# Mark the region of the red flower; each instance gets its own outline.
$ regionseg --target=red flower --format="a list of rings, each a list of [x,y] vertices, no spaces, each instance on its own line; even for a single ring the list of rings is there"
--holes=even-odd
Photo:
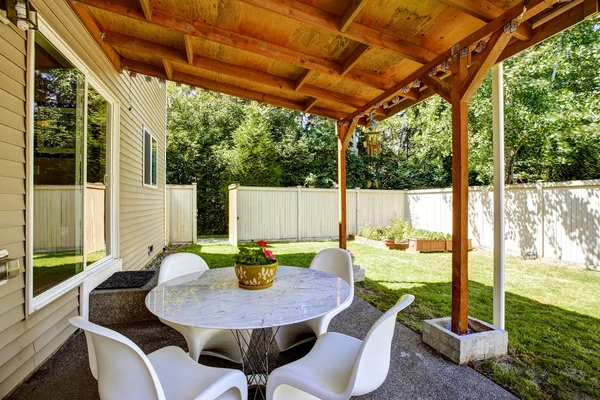
[[[263,252],[266,257],[271,259],[274,260],[275,260],[275,257],[272,251],[268,250],[264,247],[263,248]]]
[[[260,246],[263,247],[263,248],[268,246],[267,242],[264,241],[264,240],[260,240],[256,243]]]

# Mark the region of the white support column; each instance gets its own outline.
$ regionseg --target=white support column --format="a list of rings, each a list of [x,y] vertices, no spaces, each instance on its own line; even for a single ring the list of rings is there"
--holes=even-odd
[[[492,69],[492,101],[493,123],[493,150],[494,172],[494,301],[493,324],[500,329],[505,329],[505,211],[504,207],[505,201],[505,178],[504,147],[504,104],[503,81],[503,67],[502,63],[498,63]]]

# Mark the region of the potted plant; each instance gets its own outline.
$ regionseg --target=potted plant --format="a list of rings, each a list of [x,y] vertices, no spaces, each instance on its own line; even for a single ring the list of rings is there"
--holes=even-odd
[[[234,256],[235,266],[235,272],[238,279],[238,284],[240,288],[254,290],[266,289],[272,286],[278,267],[278,263],[275,256],[272,251],[267,249],[268,245],[264,240],[260,240],[254,245],[243,247],[239,249],[239,253]]]

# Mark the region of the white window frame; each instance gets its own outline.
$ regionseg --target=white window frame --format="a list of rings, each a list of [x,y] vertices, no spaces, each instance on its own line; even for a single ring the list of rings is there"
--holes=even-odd
[[[159,175],[158,170],[158,140],[150,132],[145,125],[142,125],[142,162],[143,166],[142,171],[142,180],[143,186],[153,188],[158,188],[158,179]],[[152,182],[152,167],[154,162],[156,162],[156,182]],[[150,163],[148,164],[150,169],[149,174],[150,183],[146,181],[147,168],[147,164],[146,160],[149,155],[150,159]],[[152,143],[156,143],[156,149],[157,149],[155,158],[153,158],[152,147]],[[147,150],[146,144],[146,134],[148,134],[150,138],[150,146]]]
[[[85,75],[86,83],[94,88],[107,101],[109,108],[107,115],[109,131],[107,138],[107,182],[109,186],[109,194],[106,209],[108,216],[108,244],[110,251],[110,255],[88,266],[84,264],[83,271],[34,297],[33,292],[33,232],[35,228],[33,224],[34,130],[34,111],[35,55],[35,31],[28,31],[27,42],[26,104],[27,108],[26,119],[27,144],[26,159],[26,289],[27,294],[26,303],[27,315],[32,314],[67,292],[79,286],[87,280],[108,269],[113,269],[120,263],[119,242],[119,187],[120,107],[120,103],[118,99],[103,82],[82,60],[56,32],[43,17],[39,15],[38,20],[39,32],[77,68]],[[83,229],[83,242],[85,245],[85,229]],[[84,191],[83,204],[85,204],[85,189]],[[85,221],[85,209],[82,220]]]

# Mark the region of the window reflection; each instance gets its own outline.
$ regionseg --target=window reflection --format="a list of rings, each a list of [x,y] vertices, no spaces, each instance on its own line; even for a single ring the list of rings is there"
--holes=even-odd
[[[36,34],[35,47],[34,134],[34,169],[33,173],[34,189],[34,218],[33,293],[36,295],[83,271],[83,180],[84,95],[85,89],[84,76],[40,34]]]
[[[107,215],[108,194],[107,181],[107,127],[108,103],[92,86],[88,84],[87,119],[87,174],[86,197],[86,237],[85,241],[86,265],[90,265],[102,259],[108,255],[107,242],[107,228],[108,224]]]

